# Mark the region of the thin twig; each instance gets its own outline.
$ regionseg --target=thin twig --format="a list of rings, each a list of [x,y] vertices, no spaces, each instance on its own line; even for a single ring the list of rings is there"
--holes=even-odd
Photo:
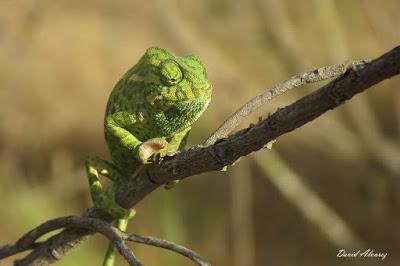
[[[279,95],[293,88],[301,86],[306,84],[313,83],[337,77],[345,73],[350,67],[367,61],[351,62],[347,62],[340,64],[318,68],[314,70],[300,74],[294,76],[266,91],[264,93],[253,98],[242,106],[226,120],[221,125],[217,130],[213,132],[209,138],[204,143],[205,146],[214,144],[218,139],[225,138],[235,129],[244,118]]]
[[[170,250],[180,254],[190,259],[201,266],[208,266],[210,265],[206,260],[196,253],[184,247],[171,242],[153,237],[134,234],[129,234],[121,231],[110,224],[99,219],[93,218],[73,216],[66,216],[50,220],[38,226],[24,235],[14,244],[9,244],[0,248],[0,259],[34,248],[38,245],[35,241],[42,236],[54,230],[65,228],[75,227],[88,229],[103,235],[115,244],[120,254],[128,261],[130,265],[137,266],[142,265],[124,242],[125,240],[158,247]]]
[[[189,249],[166,240],[158,239],[153,237],[134,234],[130,234],[124,233],[126,236],[125,240],[133,241],[134,242],[158,247],[173,251],[182,255],[190,259],[194,262],[201,266],[207,266],[212,265],[209,263],[197,253]]]

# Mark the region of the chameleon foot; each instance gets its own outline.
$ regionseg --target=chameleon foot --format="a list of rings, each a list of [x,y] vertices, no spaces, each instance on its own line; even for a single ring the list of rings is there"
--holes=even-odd
[[[149,158],[159,151],[166,147],[167,147],[168,143],[164,138],[154,138],[144,142],[139,146],[137,156],[143,165],[144,164],[148,161]]]

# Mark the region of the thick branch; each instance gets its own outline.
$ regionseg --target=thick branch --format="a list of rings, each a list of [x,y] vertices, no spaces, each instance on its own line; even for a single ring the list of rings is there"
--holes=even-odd
[[[221,169],[225,166],[230,165],[239,158],[262,148],[266,143],[311,121],[327,111],[336,107],[352,97],[377,83],[400,73],[400,47],[397,47],[371,62],[362,63],[352,67],[343,75],[323,87],[288,106],[277,111],[267,119],[255,125],[240,131],[230,137],[218,141],[213,145],[205,147],[196,147],[148,166],[125,186],[118,189],[116,193],[116,200],[122,207],[129,208],[135,205],[151,192],[162,184],[177,179],[181,179],[200,173]],[[58,260],[72,248],[81,242],[92,232],[85,229],[67,229],[43,243],[24,259],[20,265],[48,265]],[[84,215],[92,217],[100,217],[99,213],[93,209]]]
[[[264,147],[266,143],[311,121],[327,111],[340,105],[357,94],[379,82],[398,74],[400,70],[400,47],[397,47],[382,56],[372,61],[355,65],[343,75],[317,90],[305,96],[294,103],[277,111],[268,118],[255,125],[240,131],[225,139],[217,141],[214,145],[203,147],[196,147],[172,157],[165,157],[160,163],[150,165],[146,168],[127,184],[117,190],[116,197],[118,203],[127,208],[135,205],[149,193],[160,185],[176,179],[181,179],[208,171],[219,170],[234,163],[239,158]]]

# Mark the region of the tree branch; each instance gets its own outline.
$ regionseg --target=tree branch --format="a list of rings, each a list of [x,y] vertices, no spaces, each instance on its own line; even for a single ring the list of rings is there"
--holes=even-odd
[[[296,75],[266,91],[264,93],[253,98],[241,107],[218,127],[204,143],[205,147],[215,143],[218,139],[225,138],[233,131],[244,118],[254,111],[273,99],[277,96],[289,90],[306,84],[313,83],[329,79],[335,78],[345,73],[349,68],[361,63],[365,63],[367,61],[362,61],[358,62],[347,62],[331,66],[323,67],[297,75]]]
[[[264,147],[266,143],[311,121],[326,112],[340,105],[357,94],[379,82],[398,74],[400,70],[400,47],[397,47],[371,62],[361,63],[350,68],[346,73],[319,89],[303,97],[294,103],[279,110],[266,119],[234,134],[225,139],[221,139],[213,145],[205,147],[195,147],[171,157],[164,157],[159,161],[147,167],[122,187],[117,188],[116,199],[121,206],[128,208],[135,205],[160,185],[176,179],[182,179],[205,172],[222,169],[226,166],[233,164],[239,158]]]
[[[136,266],[141,266],[142,264],[138,261],[133,253],[124,242],[122,237],[123,233],[110,224],[99,219],[94,218],[71,216],[67,216],[50,220],[40,225],[27,233],[22,237],[13,245],[8,245],[0,249],[0,259],[32,248],[36,245],[35,240],[44,235],[52,231],[63,228],[84,228],[91,232],[97,232],[102,234],[115,244],[120,254],[128,261],[129,265]],[[17,261],[13,264],[18,265],[25,265],[24,260]]]
[[[137,266],[142,265],[136,258],[124,241],[125,240],[134,242],[158,247],[173,251],[182,255],[190,259],[201,266],[209,266],[210,264],[198,254],[184,247],[168,241],[148,236],[144,236],[136,234],[129,234],[121,231],[117,228],[108,223],[96,218],[81,217],[75,216],[66,216],[50,220],[38,226],[24,235],[14,244],[10,244],[0,248],[0,259],[34,248],[37,246],[36,240],[42,236],[54,230],[65,228],[82,228],[102,234],[115,244],[120,254],[127,260],[130,265]],[[16,265],[20,265],[20,262],[16,261]]]
[[[182,179],[208,171],[219,170],[231,164],[241,157],[263,148],[266,143],[311,121],[331,109],[335,108],[354,96],[377,83],[400,73],[400,47],[396,47],[375,60],[354,65],[341,76],[319,89],[307,95],[290,105],[278,110],[268,118],[255,125],[240,131],[226,138],[217,140],[213,145],[205,147],[195,147],[170,157],[165,157],[154,163],[144,167],[142,171],[125,185],[116,190],[116,201],[125,208],[130,208],[134,206],[155,189],[161,185],[176,179]],[[72,248],[83,241],[88,235],[93,234],[92,230],[77,228],[69,228],[45,241],[37,247],[27,256],[19,261],[19,265],[48,265],[60,259]],[[112,220],[99,210],[91,209],[85,213],[84,217],[100,218],[106,221]]]

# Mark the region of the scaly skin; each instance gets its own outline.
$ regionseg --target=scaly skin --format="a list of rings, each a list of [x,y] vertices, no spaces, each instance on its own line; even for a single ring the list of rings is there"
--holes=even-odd
[[[105,137],[111,154],[112,164],[94,155],[89,155],[86,161],[86,167],[93,201],[96,207],[101,209],[116,219],[130,219],[133,215],[133,211],[122,208],[113,200],[116,187],[123,186],[125,181],[138,170],[140,166],[147,162],[150,157],[157,153],[163,156],[167,154],[184,148],[192,123],[196,121],[207,107],[211,99],[212,88],[207,79],[205,68],[197,56],[177,56],[164,49],[153,47],[148,49],[139,62],[128,71],[115,86],[109,98],[104,119]],[[113,185],[104,190],[98,178],[99,173],[113,181]],[[108,262],[103,265],[113,265],[113,262]]]

